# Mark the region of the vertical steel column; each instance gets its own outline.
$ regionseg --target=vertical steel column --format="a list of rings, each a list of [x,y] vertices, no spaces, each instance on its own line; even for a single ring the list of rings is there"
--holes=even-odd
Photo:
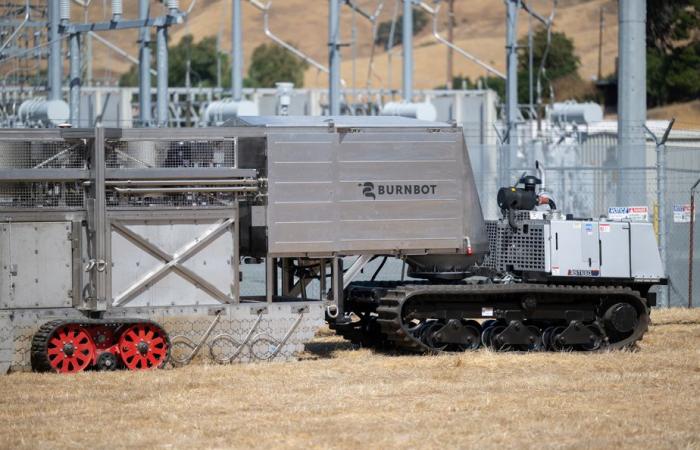
[[[80,33],[74,32],[70,34],[70,81],[69,85],[70,93],[69,97],[70,117],[69,121],[73,127],[78,127],[80,124],[80,98],[81,76],[81,65],[80,42]]]
[[[159,127],[168,127],[168,46],[167,26],[164,25],[157,28],[157,122]]]
[[[151,97],[151,77],[150,73],[151,63],[150,34],[150,27],[142,27],[140,30],[139,45],[139,106],[141,127],[149,127],[152,123],[151,110],[152,112]],[[149,0],[139,0],[139,19],[145,21],[149,19]]]
[[[332,116],[340,115],[341,84],[340,79],[341,61],[339,37],[340,35],[340,0],[329,0],[329,24],[328,26],[329,40],[329,114]]]
[[[634,0],[619,0],[619,34],[618,38],[619,58],[618,93],[618,164],[621,169],[646,166],[646,147],[643,127],[646,121],[646,31],[645,27],[646,15],[646,1]],[[632,170],[621,170],[618,191],[618,205],[647,205],[646,188],[646,175],[643,169],[638,173]]]
[[[500,163],[502,167],[501,174],[502,178],[501,185],[505,185],[510,183],[510,171],[515,160],[517,149],[518,94],[517,77],[518,60],[517,49],[517,31],[518,13],[520,6],[520,0],[507,0],[506,37],[507,42],[506,46],[507,56],[506,64],[507,68],[506,91],[506,131],[502,156]]]
[[[95,128],[93,168],[94,184],[94,208],[93,212],[94,216],[93,220],[95,228],[95,255],[96,265],[94,270],[96,291],[96,310],[102,311],[106,309],[108,296],[107,287],[106,272],[109,268],[107,252],[108,252],[107,244],[110,230],[108,229],[106,215],[105,169],[106,165],[105,156],[105,130],[99,122]]]
[[[240,284],[241,280],[240,263],[240,204],[238,200],[235,203],[234,223],[232,227],[233,241],[232,269],[233,273],[233,283],[231,287],[232,289],[233,302],[236,304],[240,303]]]
[[[234,102],[242,100],[243,84],[243,58],[242,35],[242,21],[241,0],[233,0],[232,13],[232,64],[231,68],[232,72],[232,94]]]
[[[413,72],[414,68],[413,57],[413,0],[404,0],[403,10],[402,27],[403,62],[403,100],[406,102],[412,102],[413,98]]]
[[[60,24],[59,1],[48,1],[49,28],[49,51],[48,74],[49,100],[60,100],[62,96],[61,91],[62,83],[63,61],[61,53],[61,43],[59,30]]]

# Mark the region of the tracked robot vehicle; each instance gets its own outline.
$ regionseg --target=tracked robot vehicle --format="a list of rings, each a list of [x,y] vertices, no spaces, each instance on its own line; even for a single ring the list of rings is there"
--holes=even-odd
[[[656,294],[652,288],[666,283],[651,224],[574,218],[560,213],[550,195],[544,191],[535,192],[541,181],[536,176],[522,176],[518,186],[500,188],[498,202],[503,218],[485,222],[488,251],[479,246],[466,248],[466,256],[443,257],[438,255],[407,257],[409,276],[423,281],[352,282],[345,293],[344,306],[353,315],[328,322],[336,332],[357,345],[422,352],[473,350],[483,346],[500,351],[568,350],[583,351],[629,348],[642,338],[649,324],[649,308],[656,305]]]
[[[392,117],[246,117],[220,128],[163,130],[142,129],[1,130],[0,144],[0,373],[8,369],[68,372],[122,368],[137,370],[164,367],[180,347],[189,353],[178,361],[188,362],[204,347],[218,363],[291,358],[326,320],[337,333],[359,345],[419,352],[458,351],[486,346],[498,350],[591,350],[629,347],[641,339],[649,324],[649,308],[655,304],[654,286],[666,282],[651,224],[571,218],[561,214],[534,176],[525,176],[520,184],[498,192],[502,219],[485,222],[461,127]],[[377,258],[396,258],[405,262],[409,270],[391,282],[384,273],[361,282],[360,273]]]

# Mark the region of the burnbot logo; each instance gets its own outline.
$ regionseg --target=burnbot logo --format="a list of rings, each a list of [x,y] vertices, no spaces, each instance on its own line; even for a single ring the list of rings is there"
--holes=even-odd
[[[376,197],[374,191],[374,184],[370,182],[366,182],[363,184],[358,184],[363,188],[362,191],[364,196],[369,198],[376,199]]]
[[[393,196],[391,197],[402,196],[435,195],[437,185],[433,184],[375,184],[371,182],[358,183],[358,186],[362,188],[362,194],[366,197],[371,198],[375,201],[377,197]]]

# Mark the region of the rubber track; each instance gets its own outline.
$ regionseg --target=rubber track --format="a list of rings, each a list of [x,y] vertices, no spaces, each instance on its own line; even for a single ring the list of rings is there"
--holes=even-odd
[[[50,321],[43,324],[33,336],[30,354],[31,366],[34,371],[39,372],[51,372],[53,369],[48,360],[47,348],[49,339],[58,328],[67,325],[90,326],[102,325],[118,327],[125,325],[141,324],[145,323],[152,324],[164,331],[167,351],[163,366],[169,361],[171,347],[169,337],[161,325],[151,320],[145,319],[97,319],[83,318],[81,319],[62,319]]]
[[[454,297],[454,302],[465,302],[465,297],[474,296],[474,302],[483,302],[483,298],[490,295],[502,297],[508,295],[518,297],[529,294],[538,296],[538,302],[549,302],[547,297],[556,296],[562,298],[573,295],[578,296],[593,296],[597,299],[603,296],[615,298],[619,301],[626,301],[646,313],[641,315],[638,325],[630,336],[620,341],[607,344],[606,349],[619,349],[633,346],[637,341],[641,340],[649,325],[649,314],[645,302],[638,292],[626,287],[564,286],[533,284],[522,284],[500,285],[489,284],[485,285],[410,285],[398,286],[388,291],[381,300],[377,310],[379,323],[383,334],[399,349],[419,353],[436,351],[422,343],[408,332],[402,318],[403,308],[410,299],[425,295],[441,295],[443,301],[450,301],[449,297]]]

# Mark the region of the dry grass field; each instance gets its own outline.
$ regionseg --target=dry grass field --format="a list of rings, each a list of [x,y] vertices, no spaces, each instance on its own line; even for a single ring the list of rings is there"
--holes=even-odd
[[[109,447],[240,448],[407,448],[700,448],[700,310],[664,310],[653,312],[654,324],[637,352],[585,354],[528,354],[479,352],[436,356],[394,356],[353,349],[324,332],[310,346],[300,362],[225,366],[198,365],[180,369],[147,373],[85,373],[74,376],[20,373],[0,378],[0,448],[104,448]]]

